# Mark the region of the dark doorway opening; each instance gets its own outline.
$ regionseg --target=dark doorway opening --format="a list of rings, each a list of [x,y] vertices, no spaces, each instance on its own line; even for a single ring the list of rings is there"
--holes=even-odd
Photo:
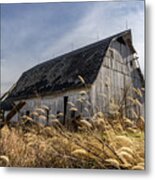
[[[66,118],[67,110],[68,96],[64,96],[64,116],[63,123],[65,126],[66,122]]]

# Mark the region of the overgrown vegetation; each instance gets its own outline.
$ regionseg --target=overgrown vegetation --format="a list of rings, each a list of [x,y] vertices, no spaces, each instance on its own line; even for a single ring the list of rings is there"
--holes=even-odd
[[[0,166],[17,167],[42,167],[65,168],[81,168],[104,169],[122,169],[143,170],[145,165],[144,152],[144,127],[145,125],[144,118],[135,112],[133,112],[135,119],[133,120],[124,117],[124,110],[136,106],[141,107],[142,105],[139,99],[143,97],[143,93],[144,89],[132,88],[130,92],[130,85],[123,92],[120,101],[117,105],[110,97],[109,108],[109,113],[112,113],[109,119],[101,112],[96,113],[93,117],[85,118],[82,116],[77,116],[72,119],[67,119],[67,122],[64,126],[61,121],[64,115],[61,111],[57,115],[49,114],[49,107],[45,105],[37,106],[30,114],[21,116],[18,122],[9,123],[7,122],[0,127]],[[81,91],[78,101],[84,104],[86,103],[91,104],[87,100],[86,96],[87,92],[85,91]],[[70,112],[78,112],[78,108],[72,102],[68,102]],[[1,125],[4,121],[3,116],[1,113],[0,120]],[[85,84],[84,79],[80,76],[78,76],[82,83]],[[134,93],[136,98],[133,98],[133,96],[129,95]],[[131,103],[126,103],[127,99]],[[89,112],[89,109],[85,108],[85,110]]]
[[[79,120],[77,132],[72,132],[66,129],[57,119],[53,120],[53,126],[48,126],[38,123],[31,118],[26,116],[22,123],[12,126],[4,125],[0,130],[0,166],[19,167],[42,167],[65,168],[81,168],[124,169],[143,170],[145,162],[144,161],[144,120],[141,116],[137,121],[133,121],[127,118],[117,118],[109,121],[100,111],[92,117],[92,120],[88,121],[82,118]]]

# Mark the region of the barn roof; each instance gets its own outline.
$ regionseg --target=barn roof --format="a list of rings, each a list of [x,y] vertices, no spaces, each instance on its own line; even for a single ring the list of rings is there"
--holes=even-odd
[[[111,41],[116,38],[120,38],[127,34],[131,34],[131,30],[127,30],[120,33],[105,39],[76,50],[45,62],[38,65],[30,69],[22,74],[15,87],[10,94],[8,98],[14,100],[28,98],[33,97],[37,95],[43,95],[51,94],[55,92],[63,91],[74,88],[79,88],[85,85],[80,81],[79,74],[85,81],[86,85],[90,85],[94,82],[96,78],[101,65],[103,61],[104,56],[108,47],[109,47]]]

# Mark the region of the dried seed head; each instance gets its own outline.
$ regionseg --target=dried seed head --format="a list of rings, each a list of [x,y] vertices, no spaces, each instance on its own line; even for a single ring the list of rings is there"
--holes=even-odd
[[[144,166],[142,165],[135,165],[137,166],[133,166],[132,169],[133,170],[144,170]]]
[[[34,111],[35,112],[30,113],[35,116],[39,116],[39,113]]]
[[[135,99],[135,104],[141,107],[142,107],[142,106],[141,102],[137,99]]]
[[[132,155],[134,154],[133,150],[131,148],[127,147],[122,147],[117,151],[118,153],[125,152],[126,152]]]
[[[57,117],[53,114],[50,114],[49,117],[51,118],[55,118]]]
[[[46,113],[46,111],[42,108],[36,108],[35,110],[38,112],[42,113]]]
[[[83,84],[85,84],[85,81],[81,75],[78,75],[78,77]]]
[[[122,152],[118,153],[119,157],[121,158],[124,163],[128,163],[132,164],[134,161],[133,156],[129,153],[124,151],[120,151]]]
[[[88,154],[86,150],[84,149],[77,149],[73,151],[72,154],[75,155],[80,155],[78,154],[83,155],[87,155]]]
[[[111,158],[104,160],[109,164],[107,165],[111,165],[118,169],[121,167],[119,167],[119,163],[116,159]]]
[[[84,96],[85,94],[86,96],[87,92],[83,90],[84,91],[80,91],[80,95]]]
[[[47,119],[46,116],[42,115],[39,115],[39,118],[43,120],[46,120]]]
[[[74,107],[76,105],[74,103],[70,102],[68,102],[69,105]]]
[[[92,126],[92,124],[86,120],[82,119],[84,120],[80,120],[80,124],[85,126],[89,128],[93,127]]]
[[[3,166],[8,167],[9,165],[9,158],[6,156],[2,155],[1,157],[0,155],[0,166]]]
[[[72,107],[71,106],[70,111],[75,111],[75,112],[79,110],[75,107]]]
[[[42,108],[46,110],[49,110],[49,107],[45,105],[42,105]]]

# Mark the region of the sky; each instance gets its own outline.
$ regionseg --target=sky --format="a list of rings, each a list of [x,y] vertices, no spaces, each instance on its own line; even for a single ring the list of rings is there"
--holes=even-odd
[[[24,71],[40,63],[53,58],[57,56],[102,39],[130,28],[132,31],[133,43],[139,57],[140,67],[144,73],[144,1],[136,0],[130,1],[122,1],[88,2],[60,3],[31,3],[5,4],[1,4],[1,49],[1,92],[2,94],[10,88],[17,81]]]

